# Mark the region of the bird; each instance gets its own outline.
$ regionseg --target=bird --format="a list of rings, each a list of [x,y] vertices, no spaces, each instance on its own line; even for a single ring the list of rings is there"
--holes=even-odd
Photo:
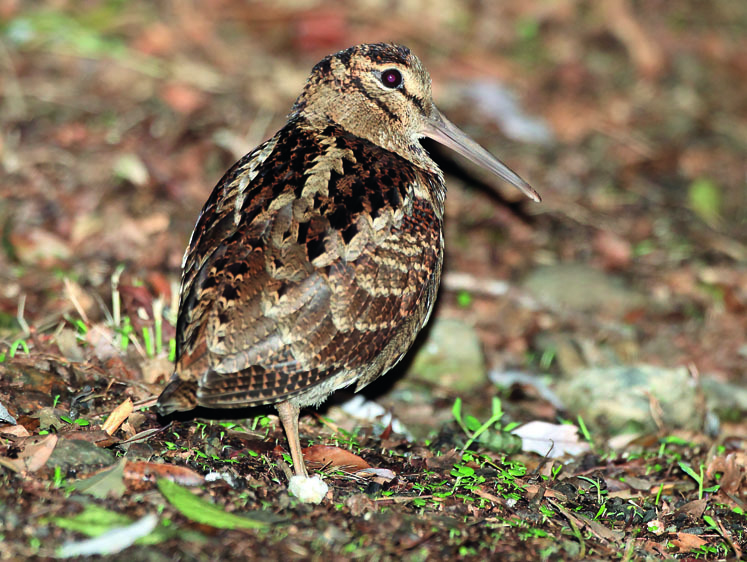
[[[274,404],[286,434],[295,476],[308,477],[299,436],[299,409],[322,404],[334,391],[355,384],[356,392],[389,370],[402,359],[431,316],[440,280],[444,253],[444,175],[419,141],[425,137],[439,142],[520,189],[529,199],[540,201],[539,194],[520,177],[455,126],[437,108],[432,99],[431,78],[419,59],[406,46],[384,43],[357,45],[328,56],[314,66],[284,125],[275,135],[239,160],[222,176],[201,210],[183,260],[174,373],[157,400],[157,412],[164,417],[196,408],[227,409]]]

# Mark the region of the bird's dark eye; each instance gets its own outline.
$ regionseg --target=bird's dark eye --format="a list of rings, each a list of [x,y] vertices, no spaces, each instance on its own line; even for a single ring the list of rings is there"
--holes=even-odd
[[[383,85],[389,88],[393,89],[399,87],[402,82],[402,76],[400,72],[396,69],[390,69],[383,71],[380,78]]]

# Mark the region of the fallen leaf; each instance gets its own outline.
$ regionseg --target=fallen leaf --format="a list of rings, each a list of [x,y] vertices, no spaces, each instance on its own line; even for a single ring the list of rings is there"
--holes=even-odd
[[[649,521],[646,525],[647,530],[655,535],[660,536],[666,531],[666,527],[664,523],[657,519]]]
[[[575,426],[567,424],[555,424],[539,421],[532,421],[517,428],[510,433],[522,438],[522,450],[536,453],[551,458],[558,458],[564,455],[578,455],[588,451],[590,447],[587,443],[579,439],[578,430]]]
[[[647,491],[651,490],[655,486],[654,482],[650,479],[642,478],[634,476],[629,475],[625,477],[624,484],[634,490],[643,491]]]
[[[8,425],[0,427],[0,434],[12,435],[16,437],[26,437],[30,436],[29,431],[22,425]]]
[[[707,505],[707,501],[704,497],[700,499],[691,501],[683,505],[676,510],[674,514],[684,514],[696,520],[700,519],[704,512]]]
[[[594,235],[592,242],[595,251],[600,255],[604,267],[611,269],[623,269],[629,265],[632,259],[632,247],[629,241],[609,230],[599,230]]]
[[[18,458],[24,461],[27,472],[34,472],[44,466],[51,455],[57,443],[58,439],[57,435],[49,434],[38,438],[31,438],[32,443],[26,445],[23,451]]]
[[[382,485],[390,483],[397,477],[396,473],[389,469],[368,467],[357,471],[355,475],[359,477],[371,479],[372,481]]]
[[[145,537],[153,531],[158,524],[158,517],[153,513],[145,515],[135,522],[129,525],[112,529],[96,538],[73,542],[68,542],[62,545],[57,552],[57,556],[62,558],[71,557],[114,554],[124,550],[133,544],[139,539]]]
[[[498,497],[487,491],[482,487],[477,487],[472,489],[473,493],[478,496],[494,503],[498,505],[505,505],[506,503],[504,500]]]
[[[353,494],[344,502],[353,517],[359,517],[367,512],[373,512],[378,509],[374,501],[366,494]]]
[[[669,537],[669,542],[681,552],[688,552],[701,547],[707,544],[706,540],[697,535],[686,533],[678,533],[673,537]]]
[[[127,181],[137,186],[144,186],[149,180],[149,173],[147,168],[140,157],[133,153],[125,153],[120,156],[115,163],[113,172],[116,177]]]
[[[346,450],[335,446],[317,445],[303,449],[304,460],[309,465],[323,467],[329,467],[344,468],[351,471],[370,468],[370,465],[360,457]]]
[[[118,443],[119,439],[111,436],[100,428],[88,431],[80,430],[72,430],[60,435],[66,439],[71,439],[90,442],[101,448],[105,448]]]
[[[580,530],[587,528],[596,536],[601,539],[615,543],[621,541],[626,534],[622,531],[618,531],[613,529],[609,529],[599,522],[589,519],[578,513],[574,515],[557,502],[552,500],[548,500],[559,512],[571,522],[575,524]]]
[[[461,461],[463,454],[455,450],[452,450],[442,455],[436,456],[431,456],[426,458],[426,467],[430,470],[449,471],[454,468],[454,464]]]
[[[120,498],[127,489],[123,481],[124,468],[126,463],[126,459],[122,459],[115,464],[93,473],[85,478],[77,480],[71,483],[71,487],[76,490],[83,493],[87,493],[97,498]]]
[[[563,502],[569,501],[568,500],[567,496],[555,490],[548,488],[544,489],[543,497],[548,498],[555,498]],[[531,496],[536,495],[540,490],[540,486],[535,484],[528,484],[522,488]]]
[[[9,413],[5,406],[0,402],[0,423],[4,423],[15,424],[17,423],[13,416]]]
[[[132,400],[128,397],[125,401],[115,408],[100,428],[110,435],[112,435],[133,411],[134,407]]]
[[[165,85],[160,92],[161,98],[176,112],[187,115],[192,113],[204,106],[207,100],[205,95],[193,87],[185,84],[177,83],[171,83]]]
[[[150,55],[162,55],[170,53],[174,48],[176,32],[172,27],[162,22],[154,22],[142,29],[139,36],[134,39],[133,46],[137,50]]]
[[[172,464],[156,463],[144,461],[128,461],[125,466],[124,471],[124,479],[135,482],[156,482],[157,479],[162,478],[170,480],[184,486],[198,486],[204,483],[205,479],[201,475],[189,468]]]
[[[269,522],[261,520],[249,518],[225,511],[221,508],[197,496],[186,489],[167,479],[160,479],[158,483],[158,488],[167,500],[184,516],[199,523],[222,529],[256,529],[268,527]]]
[[[623,0],[609,0],[598,4],[602,9],[605,20],[609,23],[610,29],[615,36],[623,43],[637,69],[645,78],[656,78],[661,74],[666,64],[666,58],[657,38],[652,35],[635,17],[636,10],[634,3]]]
[[[144,382],[150,384],[156,383],[159,379],[166,380],[170,377],[174,369],[173,363],[165,356],[161,356],[144,359],[141,363],[141,370]]]
[[[23,448],[21,452],[16,458],[0,457],[0,465],[4,466],[12,471],[23,474],[29,472],[35,472],[44,466],[51,455],[57,443],[58,439],[57,435],[53,434],[42,436],[35,436],[24,439],[18,443],[19,448]]]
[[[714,480],[717,473],[721,473],[721,478],[718,480],[721,493],[734,495],[737,494],[744,488],[747,483],[747,453],[740,451],[726,455],[714,457],[707,468],[706,473],[709,479]]]
[[[96,324],[91,327],[86,334],[86,340],[92,347],[94,355],[101,360],[106,360],[118,355],[121,351],[114,345],[114,333],[112,329],[102,324]]]

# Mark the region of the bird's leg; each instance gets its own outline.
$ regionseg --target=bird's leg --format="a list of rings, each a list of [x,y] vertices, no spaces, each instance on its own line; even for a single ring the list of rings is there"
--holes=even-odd
[[[275,405],[280,419],[285,430],[290,450],[293,463],[293,468],[296,475],[308,477],[303,457],[299,435],[299,416],[300,410],[299,406],[289,401],[284,401]]]

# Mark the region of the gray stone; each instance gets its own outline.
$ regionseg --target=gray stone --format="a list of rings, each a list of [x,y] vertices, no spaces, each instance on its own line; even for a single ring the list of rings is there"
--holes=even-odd
[[[634,365],[584,369],[567,378],[559,380],[556,385],[556,391],[572,415],[581,415],[586,424],[606,429],[612,434],[627,431],[657,431],[657,426],[652,415],[652,398],[659,404],[661,421],[667,428],[701,429],[706,412],[699,411],[695,383],[685,367],[671,369],[648,365]]]
[[[74,469],[79,473],[110,465],[115,461],[115,455],[111,451],[97,447],[94,443],[87,441],[75,439],[61,439],[58,442],[46,465],[52,468],[59,466],[65,472]]]
[[[459,392],[469,391],[486,383],[486,366],[479,338],[472,327],[456,319],[438,318],[434,322],[428,334],[428,338],[421,347],[414,359],[409,372],[434,384],[451,388]]]
[[[523,285],[542,304],[551,310],[578,312],[594,312],[616,317],[624,315],[629,310],[644,306],[645,302],[644,296],[630,288],[626,287],[622,279],[586,265],[573,263],[539,267],[527,276]]]

